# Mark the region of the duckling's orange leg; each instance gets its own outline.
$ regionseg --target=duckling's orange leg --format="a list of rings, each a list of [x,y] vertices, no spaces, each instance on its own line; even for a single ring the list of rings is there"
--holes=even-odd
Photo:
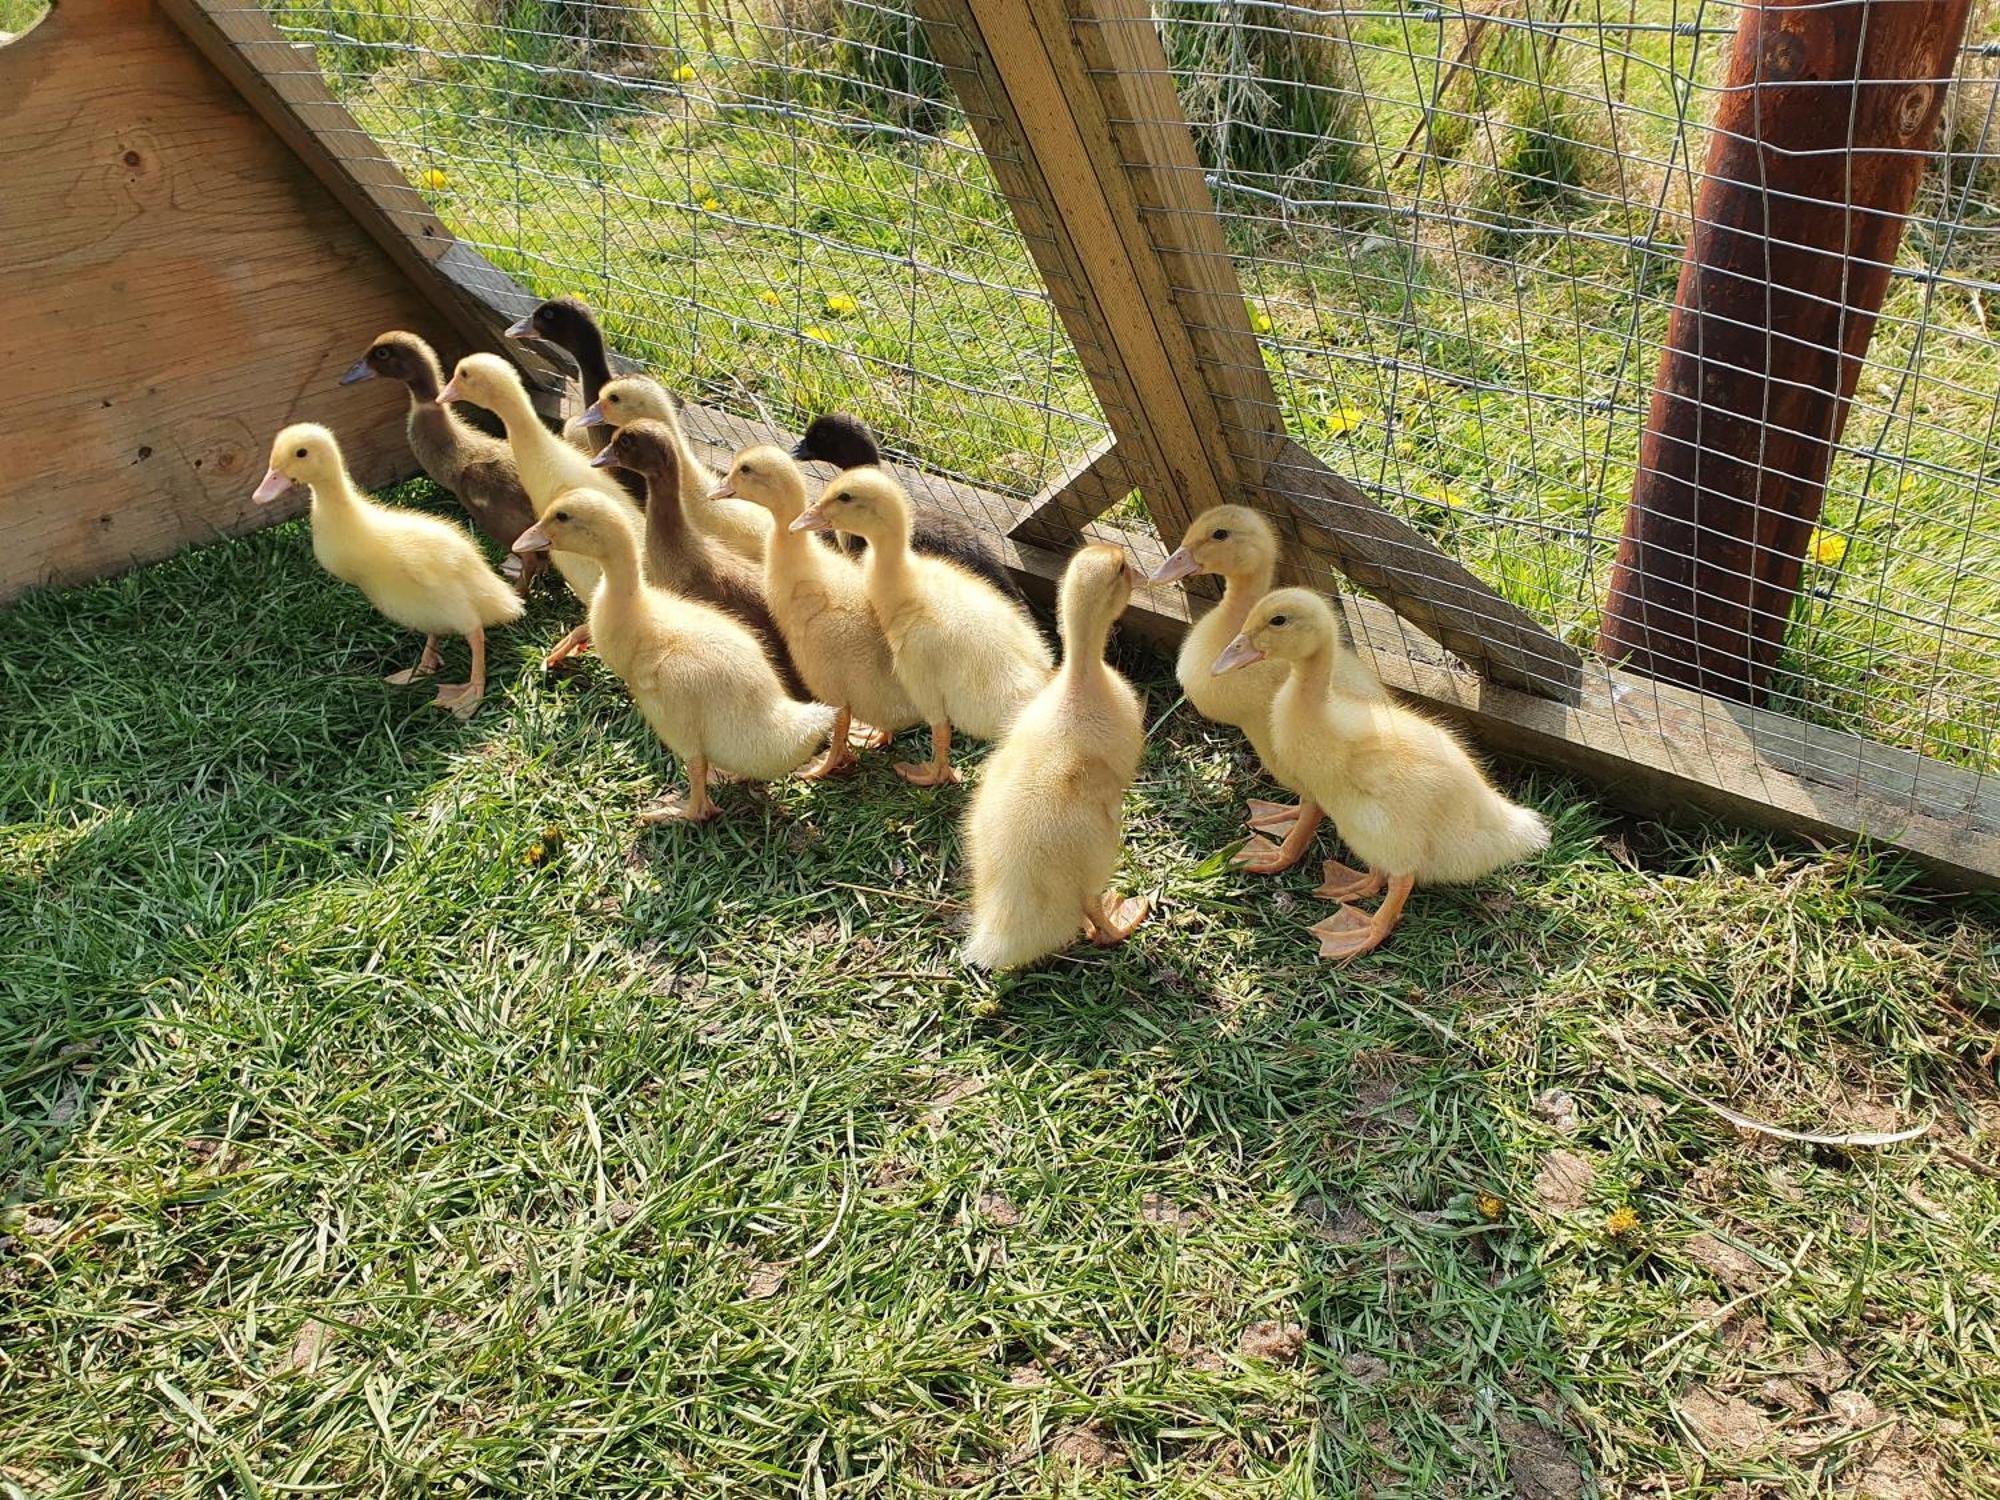
[[[649,825],[670,822],[703,823],[722,816],[722,809],[707,796],[710,765],[703,759],[692,759],[688,764],[689,792],[685,798],[675,794],[669,794],[653,805],[641,810],[637,818],[642,825]]]
[[[447,708],[460,720],[470,718],[484,694],[486,677],[484,637],[483,629],[476,628],[467,638],[471,654],[471,667],[468,681],[461,684],[440,685],[434,702],[436,706]]]
[[[1303,857],[1325,815],[1316,804],[1304,803],[1296,820],[1285,834],[1282,844],[1274,845],[1260,834],[1252,836],[1233,857],[1233,861],[1250,873],[1272,874],[1291,869]]]
[[[1372,916],[1344,902],[1333,915],[1308,930],[1321,941],[1320,955],[1329,959],[1346,960],[1368,953],[1381,944],[1399,923],[1405,902],[1413,887],[1414,876],[1400,875],[1387,879],[1387,896]]]
[[[933,741],[933,758],[929,764],[897,763],[894,768],[896,773],[912,785],[929,786],[961,782],[962,776],[950,763],[951,727],[948,721],[931,725]]]
[[[824,756],[811,767],[799,774],[800,779],[821,779],[840,774],[858,765],[858,758],[850,742],[849,731],[851,711],[843,706],[838,711]]]
[[[426,636],[418,665],[389,675],[383,679],[386,684],[399,686],[408,685],[420,678],[433,675],[438,671],[441,659],[437,635],[431,634]]]
[[[1253,829],[1286,837],[1295,820],[1301,816],[1305,804],[1282,804],[1251,798],[1247,803],[1246,825]]]
[[[1381,892],[1386,884],[1385,877],[1378,872],[1360,872],[1336,860],[1323,860],[1323,884],[1313,892],[1317,896],[1338,901],[1349,901],[1368,898]]]
[[[589,649],[591,642],[590,628],[587,622],[574,628],[544,657],[544,669],[553,668],[568,659]]]
[[[1103,897],[1090,899],[1085,902],[1083,915],[1086,935],[1093,944],[1103,947],[1115,946],[1123,942],[1141,923],[1150,912],[1150,901],[1144,897],[1120,898],[1108,890]]]

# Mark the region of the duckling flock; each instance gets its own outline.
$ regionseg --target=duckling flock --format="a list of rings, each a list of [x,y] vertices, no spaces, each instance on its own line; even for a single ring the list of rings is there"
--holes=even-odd
[[[796,447],[751,446],[719,477],[689,447],[667,392],[646,377],[612,378],[599,324],[578,298],[547,301],[508,332],[560,345],[576,359],[588,408],[559,435],[542,425],[516,368],[490,353],[467,356],[446,379],[434,351],[412,333],[383,333],[341,383],[381,376],[408,387],[407,438],[420,465],[509,556],[500,573],[457,524],[373,501],[352,484],[334,433],[311,423],[284,428],[253,498],[267,504],[298,482],[310,487],[314,557],[331,574],[358,587],[384,616],[425,636],[418,663],[386,679],[400,685],[439,673],[441,637],[464,636],[472,658],[466,681],[439,686],[435,702],[463,719],[485,690],[485,630],[520,619],[524,597],[550,569],[588,605],[587,619],[546,654],[546,666],[593,648],[664,744],[686,764],[688,788],[641,811],[641,822],[706,822],[722,813],[708,793],[711,776],[829,778],[919,723],[931,729],[931,758],[893,768],[914,786],[954,784],[953,734],[995,741],[965,815],[973,900],[966,960],[996,970],[1033,963],[1084,936],[1103,947],[1123,942],[1148,914],[1147,900],[1115,893],[1124,799],[1144,751],[1140,698],[1104,655],[1134,588],[1209,572],[1225,580],[1224,599],[1189,630],[1176,665],[1181,688],[1205,717],[1238,727],[1296,804],[1252,801],[1238,865],[1257,874],[1291,869],[1327,817],[1363,869],[1328,860],[1319,894],[1340,904],[1312,930],[1323,956],[1343,960],[1375,949],[1392,930],[1415,883],[1471,881],[1547,846],[1542,818],[1498,794],[1452,733],[1396,703],[1355,653],[1330,602],[1303,588],[1271,589],[1279,551],[1270,521],[1249,507],[1223,506],[1196,518],[1178,549],[1147,579],[1117,546],[1086,545],[1071,558],[1059,588],[1060,666],[990,541],[966,523],[916,512],[858,421],[823,416]],[[457,401],[483,407],[501,422],[504,441],[469,425],[452,410]],[[813,498],[797,460],[827,460],[842,471]],[[1372,913],[1351,903],[1380,895]]]

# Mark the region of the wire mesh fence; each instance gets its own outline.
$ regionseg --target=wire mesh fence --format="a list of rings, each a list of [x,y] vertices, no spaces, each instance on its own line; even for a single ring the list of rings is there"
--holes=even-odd
[[[1573,645],[1594,640],[1685,247],[1736,6],[1717,0],[1499,0],[1483,7],[1155,0],[1154,12],[1288,433]],[[820,410],[854,410],[921,467],[1017,497],[1034,493],[1107,432],[1082,364],[911,5],[799,0],[272,0],[271,14],[455,232],[536,293],[579,292],[601,308],[615,344],[687,398],[794,429]],[[2000,314],[2000,30],[1986,6],[1975,15],[1916,207],[1836,456],[1770,702],[1791,714],[1982,770],[1993,763],[2000,702],[2000,509],[1994,502],[2000,361],[1990,318]]]

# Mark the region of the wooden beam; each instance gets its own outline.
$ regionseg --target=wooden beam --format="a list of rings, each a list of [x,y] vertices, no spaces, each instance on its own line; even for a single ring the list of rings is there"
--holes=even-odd
[[[1136,484],[1161,536],[1178,540],[1198,512],[1221,503],[1249,503],[1279,516],[1309,555],[1303,575],[1330,561],[1495,680],[1558,696],[1572,689],[1581,666],[1577,652],[1290,440],[1147,0],[917,0],[935,53],[954,83],[1093,385],[1121,458],[1122,477],[1084,468],[1037,496],[1017,522],[1024,537],[1055,544],[1101,513],[1116,483]]]
[[[1584,674],[1583,655],[1554,636],[1524,609],[1500,595],[1407,522],[1384,509],[1301,446],[1288,440],[1267,472],[1267,484],[1277,504],[1292,518],[1285,537],[1293,546],[1281,579],[1324,590],[1332,587],[1335,570],[1374,595],[1420,631],[1495,682],[1562,701],[1575,696]]]
[[[1760,695],[1782,648],[1828,474],[1938,124],[1968,13],[1968,1],[1752,0],[1740,11],[1727,80],[1719,95],[1710,148],[1598,642],[1600,653],[1654,676],[1748,703]]]
[[[1076,546],[1085,528],[1136,488],[1114,436],[1105,439],[1058,474],[1054,480],[1024,504],[1006,532],[1011,537],[1058,549]]]

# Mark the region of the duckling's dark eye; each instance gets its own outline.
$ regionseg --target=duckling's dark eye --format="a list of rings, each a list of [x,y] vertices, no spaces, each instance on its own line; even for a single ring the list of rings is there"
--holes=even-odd
[[[1227,539],[1229,532],[1225,529],[1216,529],[1212,534],[1212,540],[1220,541]]]
[[[842,492],[835,497],[837,502],[842,504],[849,503],[853,498],[851,494],[847,492]]]
[[[1282,614],[1272,616],[1269,622],[1272,627],[1284,627],[1288,622],[1288,617]]]
[[[758,471],[751,465],[746,463],[739,466],[739,470],[740,474],[747,476],[755,474]]]
[[[559,510],[555,512],[553,519],[560,523],[566,523],[570,521],[571,517],[570,513],[565,510]]]
[[[616,405],[620,403],[622,399],[620,395],[613,393],[606,397],[610,404]]]
[[[304,447],[300,447],[296,451],[295,457],[299,459],[304,459],[308,457],[308,449]]]

